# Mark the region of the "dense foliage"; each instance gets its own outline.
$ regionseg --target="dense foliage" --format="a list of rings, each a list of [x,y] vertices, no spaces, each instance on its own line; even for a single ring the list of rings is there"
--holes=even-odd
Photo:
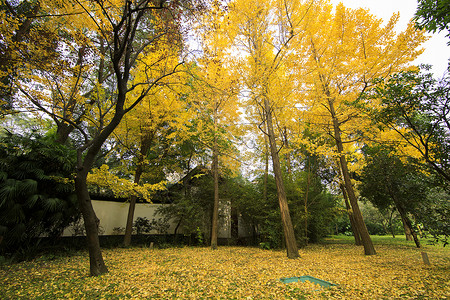
[[[298,172],[295,177],[286,178],[286,190],[296,236],[299,245],[305,245],[309,242],[318,242],[325,236],[333,232],[333,224],[335,223],[338,212],[337,198],[328,192],[315,174],[309,174],[306,172]],[[267,195],[265,199],[264,194],[264,177],[257,177],[252,183],[244,180],[229,182],[232,188],[229,189],[232,203],[238,210],[241,215],[244,222],[252,226],[254,238],[263,248],[279,248],[283,247],[283,231],[280,221],[280,212],[277,204],[275,178],[269,175],[267,183]],[[312,181],[309,177],[313,177]]]
[[[447,35],[450,39],[450,0],[418,0],[418,8],[416,14],[416,18],[418,26],[422,29],[424,28],[428,31],[433,32],[439,31],[446,30],[448,31]]]
[[[410,156],[415,150],[429,166],[431,171],[435,172],[445,180],[450,182],[450,161],[449,157],[450,147],[450,77],[447,76],[440,80],[435,79],[432,74],[417,69],[398,73],[393,75],[386,81],[382,79],[376,81],[377,85],[365,98],[369,101],[380,101],[379,105],[368,104],[370,114],[376,124],[386,131],[395,131],[401,138],[401,146],[411,147]]]
[[[32,248],[40,236],[58,237],[69,224],[79,218],[74,191],[72,172],[75,164],[72,151],[63,145],[55,144],[52,137],[46,137],[35,134],[22,135],[3,132],[0,138],[0,234],[3,238],[0,248],[2,253],[18,252]]]
[[[448,190],[438,186],[435,186],[430,188],[426,196],[428,201],[419,204],[419,214],[417,219],[434,239],[437,242],[442,242],[444,246],[448,245],[450,241],[450,193]]]

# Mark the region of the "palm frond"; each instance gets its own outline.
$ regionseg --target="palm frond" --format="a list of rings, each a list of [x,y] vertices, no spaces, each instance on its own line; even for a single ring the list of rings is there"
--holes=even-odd
[[[6,233],[8,228],[6,226],[0,225],[0,236],[4,236]]]
[[[23,223],[16,223],[8,233],[9,236],[12,237],[17,240],[24,240],[26,237],[26,225]]]
[[[39,194],[34,194],[27,198],[25,205],[29,208],[31,208],[35,206],[38,202],[39,201],[44,198],[44,196]]]
[[[74,187],[70,184],[62,183],[58,183],[55,187],[55,191],[59,193],[65,193],[65,194],[69,193],[74,190]]]
[[[17,187],[19,195],[21,196],[33,194],[37,192],[38,184],[38,182],[32,179],[25,179],[21,181],[20,181]]]
[[[19,223],[25,220],[25,214],[22,208],[22,205],[18,203],[16,203],[10,208],[12,209],[7,210],[5,214],[4,215],[2,214],[7,222],[10,223]]]
[[[19,181],[10,178],[10,179],[5,180],[0,186],[0,207],[2,207],[8,203],[9,202],[14,201],[17,197],[19,193],[18,194],[18,189]]]
[[[37,162],[33,161],[31,161],[27,159],[19,162],[12,171],[12,177],[19,179],[23,179],[25,178],[37,168],[38,168]]]
[[[63,213],[59,212],[55,212],[57,213],[52,214],[51,219],[52,223],[58,223],[62,222],[64,217]]]
[[[48,211],[53,212],[57,211],[59,208],[63,206],[63,204],[64,200],[57,198],[48,198],[44,200],[43,203],[44,208]]]
[[[36,179],[40,180],[44,180],[48,178],[48,177],[45,172],[45,171],[39,168],[32,170],[32,173],[35,175]]]

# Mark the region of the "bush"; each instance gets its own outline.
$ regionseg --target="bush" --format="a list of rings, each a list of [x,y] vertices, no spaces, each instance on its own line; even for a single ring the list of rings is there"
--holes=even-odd
[[[33,252],[38,245],[41,236],[58,237],[69,224],[77,220],[80,216],[77,206],[77,202],[71,174],[75,168],[75,153],[67,147],[54,143],[52,137],[44,137],[34,133],[25,136],[8,133],[0,137],[0,236],[3,236],[3,241],[0,245],[0,252],[4,253],[25,255],[25,252]]]
[[[145,217],[137,217],[133,225],[133,227],[135,230],[137,234],[150,233],[153,228],[153,226],[152,222]]]

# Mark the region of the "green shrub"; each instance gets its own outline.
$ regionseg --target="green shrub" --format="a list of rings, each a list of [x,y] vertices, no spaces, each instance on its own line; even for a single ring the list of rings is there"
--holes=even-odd
[[[54,143],[52,137],[44,137],[34,133],[24,136],[7,132],[0,137],[0,236],[4,236],[0,248],[0,252],[24,256],[35,251],[41,236],[58,237],[69,224],[79,218],[79,214],[76,196],[74,192],[72,173],[75,168],[74,152],[63,145]]]

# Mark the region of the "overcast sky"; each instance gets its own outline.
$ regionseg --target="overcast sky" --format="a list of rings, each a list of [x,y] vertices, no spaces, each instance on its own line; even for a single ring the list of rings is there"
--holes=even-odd
[[[405,29],[408,22],[414,15],[417,7],[417,0],[330,0],[335,5],[341,2],[347,7],[352,8],[357,8],[361,7],[369,9],[371,13],[381,18],[385,21],[389,20],[393,13],[398,12],[400,13],[400,20],[397,27],[397,31],[401,31]],[[446,32],[432,34],[431,40],[428,40],[424,45],[425,51],[416,61],[417,64],[424,63],[429,64],[433,66],[432,72],[438,77],[442,76],[446,70],[448,65],[448,60],[450,57],[450,47],[446,45],[446,44],[449,39],[445,36]]]

